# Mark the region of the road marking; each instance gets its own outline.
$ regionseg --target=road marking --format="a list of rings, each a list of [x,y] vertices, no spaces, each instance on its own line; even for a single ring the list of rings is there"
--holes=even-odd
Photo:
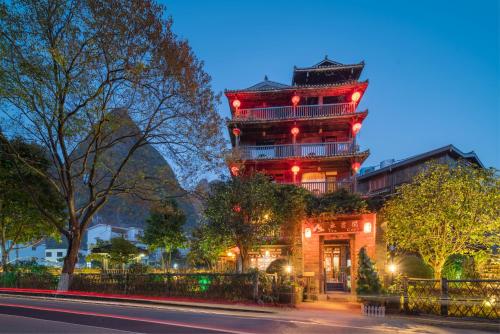
[[[25,316],[8,314],[1,314],[0,312],[0,316],[5,316],[9,317],[20,318],[39,321],[44,322],[49,322],[68,325],[73,325],[81,327],[86,327],[102,329],[107,331],[110,330],[115,332],[119,332],[129,334],[140,334],[142,333],[128,331],[117,329],[110,328],[83,324],[69,323],[61,321],[47,319],[35,318]],[[39,332],[42,333],[44,332]]]
[[[163,325],[167,325],[187,328],[211,331],[217,331],[226,333],[237,334],[256,334],[258,333],[247,332],[229,329],[213,327],[195,325],[184,323],[172,321],[166,321],[154,319],[127,316],[111,314],[106,314],[93,312],[83,311],[77,311],[53,308],[36,306],[17,304],[4,303],[0,303],[0,306],[12,307],[30,309],[44,311],[56,312],[63,313],[79,315],[84,315],[108,318],[151,323]]]

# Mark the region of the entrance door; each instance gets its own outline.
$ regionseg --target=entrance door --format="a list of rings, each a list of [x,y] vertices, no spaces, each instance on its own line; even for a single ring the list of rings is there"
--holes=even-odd
[[[332,291],[345,291],[347,288],[347,259],[349,255],[348,245],[332,244],[324,244],[324,266],[325,288],[325,292]]]

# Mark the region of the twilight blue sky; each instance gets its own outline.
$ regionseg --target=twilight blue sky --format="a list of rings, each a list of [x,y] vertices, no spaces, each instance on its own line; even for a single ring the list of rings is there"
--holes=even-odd
[[[499,28],[500,6],[498,0],[464,1],[455,0],[443,1],[344,1],[204,1],[164,0],[168,12],[174,19],[174,31],[182,37],[188,39],[198,57],[204,61],[206,71],[212,76],[214,89],[221,92],[225,89],[245,88],[261,81],[266,74],[271,80],[290,84],[293,65],[302,67],[315,64],[328,55],[330,59],[344,63],[356,63],[362,60],[366,63],[362,79],[368,78],[371,82],[360,106],[370,111],[359,136],[361,147],[371,149],[371,156],[363,166],[374,165],[387,158],[400,159],[452,143],[464,152],[474,150],[486,166],[500,167],[500,35]],[[219,110],[223,116],[229,116],[229,108],[224,98]]]

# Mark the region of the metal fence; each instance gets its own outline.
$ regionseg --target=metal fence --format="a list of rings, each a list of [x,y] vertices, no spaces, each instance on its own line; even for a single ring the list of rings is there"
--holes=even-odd
[[[228,300],[256,300],[261,298],[262,291],[259,287],[259,281],[256,273],[242,274],[210,273],[181,273],[159,274],[100,273],[102,274],[73,274],[69,291],[94,292],[112,294],[135,295],[161,297],[181,297]],[[60,276],[46,273],[0,273],[0,288],[16,288],[56,290]]]
[[[232,300],[252,300],[258,298],[257,281],[253,274],[207,274],[203,273],[181,274],[82,274],[74,275],[71,284],[71,290],[77,291],[94,292],[113,294],[138,295],[161,297],[183,297]]]
[[[428,279],[403,279],[402,285],[403,309],[409,313],[421,313],[460,317],[475,317],[493,319],[500,319],[500,280],[450,280],[444,279],[440,280]]]

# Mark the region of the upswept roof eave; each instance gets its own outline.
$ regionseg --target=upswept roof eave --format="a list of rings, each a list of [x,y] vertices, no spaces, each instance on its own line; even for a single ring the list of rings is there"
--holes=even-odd
[[[298,67],[294,67],[294,72],[313,71],[325,71],[332,70],[345,69],[359,67],[363,68],[365,64],[364,65],[364,61],[356,64],[345,64],[326,66],[318,66],[316,65],[312,67],[301,67],[303,68]]]
[[[354,80],[346,81],[338,83],[331,84],[309,85],[294,85],[282,88],[273,89],[257,90],[242,89],[230,90],[224,90],[225,95],[239,93],[258,93],[273,92],[290,91],[308,89],[334,88],[336,88],[343,86],[347,86],[351,85],[356,86],[363,86],[368,84],[369,80],[368,79],[363,81]]]

